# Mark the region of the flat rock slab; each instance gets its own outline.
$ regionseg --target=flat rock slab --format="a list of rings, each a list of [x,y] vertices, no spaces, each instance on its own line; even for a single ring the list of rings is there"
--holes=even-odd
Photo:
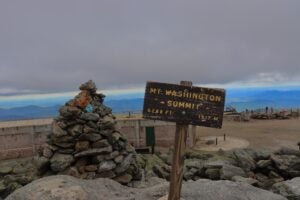
[[[169,184],[167,182],[143,189],[129,188],[109,179],[82,180],[69,176],[59,175],[61,176],[51,176],[37,180],[19,189],[6,198],[6,200],[34,200],[38,199],[49,200],[71,200],[75,199],[80,200],[149,200],[156,200],[165,196],[168,192],[168,188]],[[205,179],[201,179],[197,181],[186,182],[183,186],[182,198],[186,200],[237,200],[286,200],[286,198],[270,192],[256,188],[247,184],[231,182],[232,181],[213,181]]]

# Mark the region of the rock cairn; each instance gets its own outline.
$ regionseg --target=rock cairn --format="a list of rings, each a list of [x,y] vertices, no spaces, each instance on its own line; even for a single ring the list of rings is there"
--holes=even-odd
[[[69,101],[63,106],[59,110],[60,115],[54,121],[52,127],[52,133],[49,137],[46,145],[43,150],[42,155],[38,159],[37,163],[41,173],[54,174],[66,174],[85,179],[102,178],[111,178],[123,184],[127,184],[132,180],[136,180],[140,179],[140,171],[135,159],[136,155],[134,147],[129,144],[126,139],[116,128],[116,121],[111,109],[103,104],[104,95],[97,92],[96,84],[91,80],[78,87],[81,91],[75,98]]]

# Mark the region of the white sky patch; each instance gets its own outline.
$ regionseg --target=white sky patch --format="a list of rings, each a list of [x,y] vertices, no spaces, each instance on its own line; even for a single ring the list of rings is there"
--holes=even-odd
[[[0,89],[0,102],[2,100],[6,100],[4,101],[10,100],[14,100],[18,99],[23,100],[29,99],[32,100],[39,99],[56,98],[60,98],[69,97],[71,98],[77,95],[80,91],[76,92],[53,93],[45,94],[30,94],[12,95],[8,95],[9,93],[13,94],[19,92],[17,93],[22,93],[18,90],[14,90]],[[107,96],[114,96],[130,94],[142,93],[144,92],[144,88],[132,88],[128,89],[123,89],[105,90],[101,90],[97,92],[102,93],[106,95]],[[33,92],[29,90],[28,90],[27,93]],[[2,94],[1,92],[2,90],[3,92]],[[3,95],[4,93],[5,95],[4,97]]]
[[[19,90],[21,89],[11,88],[0,88],[0,95],[4,95],[17,94],[26,94],[35,93],[38,91],[27,89],[23,89]]]

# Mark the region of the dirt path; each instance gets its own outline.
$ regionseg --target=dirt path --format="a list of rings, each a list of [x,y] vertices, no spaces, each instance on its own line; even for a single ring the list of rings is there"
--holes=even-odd
[[[217,129],[201,127],[197,127],[197,138],[201,139],[201,138],[209,136],[215,137],[216,136],[222,136],[226,133],[226,136],[246,140],[249,142],[249,147],[253,148],[262,149],[268,149],[273,150],[278,149],[281,147],[288,147],[298,149],[297,143],[300,142],[300,118],[296,119],[284,120],[258,120],[247,122],[242,122],[224,121],[223,128],[221,129]]]

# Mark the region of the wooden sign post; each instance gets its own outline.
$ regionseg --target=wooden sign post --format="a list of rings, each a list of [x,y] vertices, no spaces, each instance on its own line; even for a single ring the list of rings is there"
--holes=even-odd
[[[178,200],[180,199],[183,176],[184,156],[186,146],[188,127],[189,124],[209,127],[220,128],[222,127],[223,116],[225,97],[225,91],[222,89],[214,89],[199,87],[193,87],[191,82],[182,80],[180,85],[170,84],[164,83],[148,82],[146,86],[143,113],[143,117],[149,119],[176,122],[175,144],[174,145],[172,169],[170,182],[169,195],[168,200]]]
[[[170,182],[169,193],[168,200],[179,200],[181,195],[181,191],[183,176],[184,157],[186,146],[187,137],[188,131],[188,124],[181,124],[177,122],[176,125],[176,129],[174,142],[174,146],[172,164],[172,169],[171,173]],[[192,87],[192,82],[181,81],[180,85],[188,86]]]

